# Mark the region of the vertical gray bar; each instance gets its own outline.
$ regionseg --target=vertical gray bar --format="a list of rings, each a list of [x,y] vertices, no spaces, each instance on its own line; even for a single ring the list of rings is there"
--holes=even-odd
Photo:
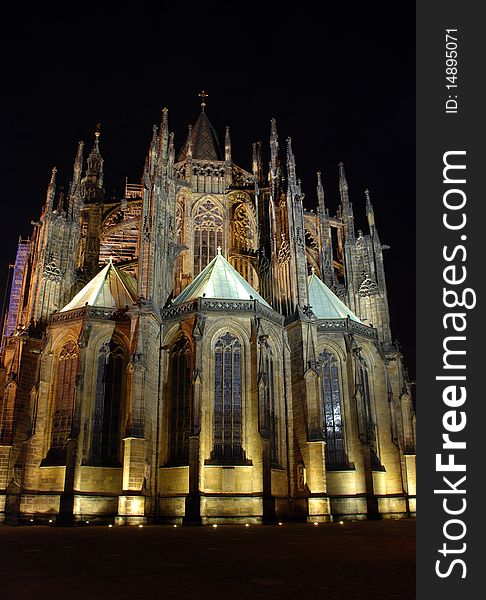
[[[484,64],[485,20],[480,16],[480,2],[443,0],[434,2],[417,2],[417,342],[418,495],[417,542],[417,599],[464,599],[482,597],[482,545],[485,528],[483,508],[484,456],[486,389],[484,297],[486,229],[481,215],[485,204],[486,147]],[[466,169],[452,168],[444,172],[444,154],[446,162]],[[464,380],[440,379],[436,377],[464,377]],[[443,470],[437,469],[437,454]],[[451,447],[442,447],[448,439]]]

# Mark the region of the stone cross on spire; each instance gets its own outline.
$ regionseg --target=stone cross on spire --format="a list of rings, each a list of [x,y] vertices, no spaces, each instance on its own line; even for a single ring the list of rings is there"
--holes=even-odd
[[[208,95],[203,89],[203,91],[198,94],[198,95],[201,99],[201,107],[203,112],[204,112],[206,104],[206,102],[205,101],[208,96]]]

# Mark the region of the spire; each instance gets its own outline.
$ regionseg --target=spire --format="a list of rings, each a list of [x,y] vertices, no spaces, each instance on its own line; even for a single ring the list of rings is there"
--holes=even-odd
[[[55,195],[56,187],[56,180],[57,168],[54,166],[52,169],[50,181],[47,188],[46,199],[43,212],[41,218],[44,217],[52,212]]]
[[[292,191],[296,190],[297,183],[295,158],[292,150],[291,139],[289,136],[287,139],[287,173],[289,186]]]
[[[103,159],[100,153],[99,145],[100,129],[100,124],[98,123],[96,127],[95,136],[95,141],[92,149],[87,159],[87,168],[85,177],[82,181],[86,199],[101,199],[103,195]]]
[[[271,120],[270,147],[271,157],[270,163],[272,176],[275,177],[277,173],[278,159],[278,138],[276,125],[276,121],[273,117]]]
[[[303,200],[304,196],[301,190],[301,181],[297,178],[296,171],[296,163],[294,154],[292,150],[291,139],[289,136],[287,139],[287,168],[288,190],[288,195],[290,195],[295,199]]]
[[[142,225],[139,231],[139,246],[138,295],[157,307],[164,305],[171,290],[172,269],[174,257],[174,232],[172,226],[175,220],[175,192],[176,184],[174,170],[173,134],[169,133],[168,110],[164,108],[161,115],[160,128],[154,127],[148,160],[144,169],[141,220]]]
[[[255,180],[258,181],[258,172],[259,174],[258,162],[257,147],[256,143],[252,143],[252,170]]]
[[[225,161],[230,162],[231,162],[231,146],[230,133],[229,126],[226,126],[225,133]]]
[[[168,135],[168,108],[164,107],[162,110],[161,131],[166,135]]]
[[[187,155],[188,158],[192,158],[192,154],[193,150],[192,145],[192,126],[190,123],[188,126],[188,134],[186,143]]]
[[[334,282],[333,255],[330,237],[329,224],[327,220],[327,213],[325,205],[325,197],[321,174],[321,172],[317,172],[317,185],[318,213],[321,244],[320,242],[321,251],[320,255],[321,267],[321,278],[327,285],[332,286]]]
[[[261,147],[262,145],[260,141],[252,144],[252,171],[255,179],[255,183],[261,184],[263,180],[263,173],[261,151]]]
[[[168,153],[169,138],[168,121],[168,110],[165,106],[162,111],[162,117],[160,129],[160,150],[161,156],[163,161],[166,162]]]
[[[349,206],[348,184],[347,183],[345,171],[343,162],[339,162],[339,187],[342,205],[345,207]]]
[[[186,160],[191,155],[193,159],[200,160],[208,160],[223,161],[223,156],[220,147],[217,134],[207,115],[203,110],[200,114],[194,126],[189,128],[187,141],[184,147],[178,157],[178,161]]]
[[[326,214],[325,210],[325,206],[324,197],[325,199],[323,184],[322,185],[321,171],[317,172],[317,190],[318,208],[323,218],[325,218]]]
[[[161,177],[164,173],[167,165],[168,158],[169,140],[168,117],[168,109],[164,107],[162,110],[161,122],[159,130],[159,135],[157,136],[154,130],[154,137],[156,138],[155,145],[156,148],[154,156],[154,160],[156,161],[158,173]]]
[[[168,154],[168,158],[170,170],[172,170],[173,165],[175,160],[174,139],[174,134],[175,133],[171,132],[169,137]]]
[[[76,190],[81,180],[82,173],[83,159],[83,155],[84,143],[83,141],[79,141],[73,169],[72,192]]]
[[[365,190],[366,204],[366,211],[370,232],[372,234],[375,228],[374,210],[371,202],[369,190],[367,189]]]
[[[68,217],[76,222],[79,213],[81,201],[81,187],[83,163],[83,157],[84,143],[83,141],[79,141],[76,155],[73,168],[73,177],[69,188],[68,209]]]
[[[96,150],[97,154],[100,155],[99,148],[99,139],[101,132],[101,125],[99,122],[96,124],[95,133],[95,142],[94,147],[92,151],[92,153]]]
[[[148,173],[152,176],[157,162],[158,152],[158,127],[155,125],[153,125],[153,132],[151,141],[150,145],[148,161]]]
[[[354,241],[355,237],[354,226],[354,218],[352,206],[349,200],[349,191],[344,168],[344,164],[340,161],[339,166],[339,187],[341,202],[341,212],[344,224],[345,224],[346,237],[349,238],[349,241]]]
[[[59,190],[57,204],[56,208],[56,212],[59,214],[63,212],[64,212],[64,200],[65,196],[64,192],[64,188],[61,186]]]
[[[149,158],[148,154],[145,158],[145,159],[142,178],[142,184],[147,190],[150,184],[150,169]]]

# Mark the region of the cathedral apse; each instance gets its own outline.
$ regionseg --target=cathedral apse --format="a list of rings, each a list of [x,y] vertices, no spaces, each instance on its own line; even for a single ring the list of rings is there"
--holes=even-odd
[[[8,524],[31,520],[72,524],[81,521],[132,525],[146,523],[263,523],[287,519],[322,522],[338,519],[398,518],[415,515],[415,418],[403,355],[392,340],[382,247],[370,192],[353,201],[366,213],[368,231],[356,231],[344,165],[337,167],[339,210],[330,214],[320,173],[316,174],[315,211],[305,209],[297,164],[289,137],[281,147],[275,120],[270,121],[269,164],[263,165],[261,144],[253,144],[249,171],[233,162],[229,127],[220,141],[206,110],[206,94],[202,92],[200,113],[177,152],[166,108],[159,126],[155,127],[140,182],[127,183],[121,198],[107,198],[104,187],[104,161],[99,128],[88,154],[80,141],[67,194],[61,193],[56,169],[52,171],[44,204],[29,240],[20,240],[15,275],[2,337],[0,380],[0,518]]]

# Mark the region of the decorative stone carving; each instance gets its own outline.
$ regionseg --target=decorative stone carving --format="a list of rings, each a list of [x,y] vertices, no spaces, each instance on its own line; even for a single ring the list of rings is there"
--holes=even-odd
[[[255,249],[255,241],[256,235],[255,226],[253,220],[250,216],[248,208],[245,204],[241,204],[235,209],[233,221],[233,233],[235,241],[240,248],[247,249]]]
[[[290,250],[289,245],[286,239],[284,231],[283,233],[282,231],[281,236],[282,241],[278,253],[278,261],[280,266],[284,266],[289,262],[290,258]]]
[[[375,281],[367,274],[358,288],[358,292],[361,297],[373,296],[379,294],[379,290],[377,285]]]

